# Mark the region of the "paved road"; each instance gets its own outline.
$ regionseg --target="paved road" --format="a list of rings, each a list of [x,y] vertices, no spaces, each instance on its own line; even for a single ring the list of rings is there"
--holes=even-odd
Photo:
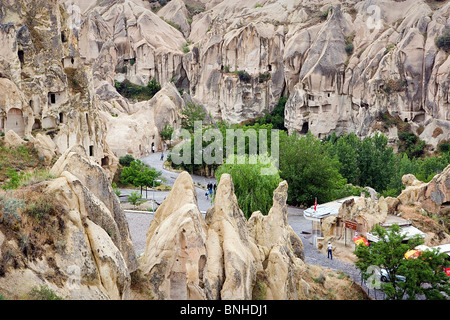
[[[352,263],[348,263],[335,259],[328,259],[326,255],[315,248],[313,245],[311,233],[312,229],[312,223],[303,217],[303,210],[295,207],[288,207],[288,216],[289,222],[293,229],[299,236],[303,242],[305,253],[305,263],[327,267],[335,271],[341,271],[349,275],[356,283],[361,284],[361,280],[359,272]],[[126,210],[125,212],[129,224],[132,240],[138,255],[144,252],[146,241],[146,234],[151,221],[155,215],[151,212],[145,213]],[[162,172],[162,177],[166,179],[165,184],[172,186],[178,175],[179,174],[164,169],[160,157],[161,153],[154,153],[140,160]],[[211,205],[211,201],[205,198],[205,190],[197,186],[196,187],[198,203],[200,211],[205,212]],[[208,179],[204,177],[192,175],[192,180],[205,186],[209,182],[215,182],[215,179]],[[154,193],[156,203],[161,203],[167,195],[169,191],[159,191]],[[383,299],[384,297],[382,293],[378,291],[370,290],[363,284],[364,289],[366,289],[372,298]],[[128,194],[133,190],[125,189],[121,189],[122,194]],[[147,195],[147,199],[152,199],[154,192],[149,191]]]

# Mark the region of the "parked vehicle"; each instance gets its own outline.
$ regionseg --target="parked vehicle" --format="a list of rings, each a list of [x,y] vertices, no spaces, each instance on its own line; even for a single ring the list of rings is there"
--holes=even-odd
[[[382,268],[381,270],[380,268],[380,280],[383,282],[391,282],[390,277],[386,269]],[[407,278],[401,275],[396,275],[396,281],[399,282],[405,282]]]

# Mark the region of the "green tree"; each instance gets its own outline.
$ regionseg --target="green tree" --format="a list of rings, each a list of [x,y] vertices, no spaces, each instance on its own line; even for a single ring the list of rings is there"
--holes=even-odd
[[[268,124],[272,124],[274,130],[275,129],[282,130],[287,131],[287,130],[284,125],[285,118],[284,113],[285,109],[285,105],[287,101],[288,97],[284,96],[279,98],[277,105],[271,113],[266,113],[264,117],[257,119],[259,120],[255,121],[261,125]]]
[[[125,167],[121,173],[121,177],[122,181],[126,183],[130,183],[136,187],[140,187],[141,194],[142,196],[142,187],[149,187],[153,185],[153,181],[160,177],[162,173],[153,168],[149,167],[140,160],[135,160],[131,162],[129,167]],[[159,185],[160,183],[156,181],[155,185]]]
[[[163,140],[171,140],[173,132],[174,132],[174,127],[168,124],[165,124],[163,129],[161,130],[160,134]]]
[[[238,200],[239,206],[248,220],[252,213],[259,210],[264,214],[268,213],[273,204],[273,191],[277,188],[279,183],[282,181],[278,173],[271,175],[262,175],[261,173],[263,168],[268,168],[269,166],[259,162],[255,164],[249,163],[249,157],[246,157],[245,162],[241,164],[236,160],[235,164],[229,164],[227,163],[220,166],[216,172],[216,178],[220,183],[220,177],[225,173],[230,174],[233,180],[235,194]]]
[[[369,186],[378,191],[385,190],[388,185],[395,170],[395,164],[396,160],[395,155],[393,152],[393,148],[387,146],[387,137],[381,134],[376,133],[373,137],[368,137],[361,141],[358,151],[358,165],[360,172],[360,186]]]
[[[447,256],[445,253],[439,254],[435,251],[425,251],[416,259],[405,259],[404,255],[408,250],[413,249],[418,245],[423,243],[423,239],[417,235],[405,241],[405,235],[396,223],[388,230],[383,228],[378,225],[371,232],[378,237],[379,241],[369,246],[358,246],[354,252],[358,259],[355,264],[357,268],[361,270],[362,275],[365,280],[370,280],[373,275],[373,270],[371,267],[376,266],[385,269],[389,277],[388,282],[381,284],[380,288],[386,295],[388,299],[415,299],[420,295],[424,295],[428,299],[445,299],[443,292],[450,295],[450,285],[449,278],[442,270]]]
[[[330,141],[330,154],[337,156],[341,164],[340,168],[340,172],[344,178],[346,178],[348,182],[354,185],[360,185],[360,177],[361,173],[359,167],[359,161],[358,148],[361,143],[359,139],[354,133],[350,133],[349,135],[345,135],[338,138],[332,137]]]
[[[136,191],[132,192],[131,193],[128,197],[128,202],[130,202],[134,207],[135,208],[145,202],[147,201],[144,199],[142,199],[142,195],[140,194]]]
[[[288,202],[293,205],[312,205],[316,197],[321,203],[330,201],[336,199],[336,195],[344,188],[346,181],[339,172],[340,163],[336,157],[331,156],[328,151],[327,146],[309,132],[305,136],[298,138],[295,134],[289,136],[283,130],[280,134],[280,157],[279,161],[280,177],[288,182],[289,186],[288,195]]]
[[[206,113],[203,108],[202,106],[194,104],[195,103],[187,103],[186,106],[186,110],[185,108],[182,112],[183,118],[181,124],[182,127],[190,132],[194,132],[194,122],[197,121],[203,121],[206,117]]]

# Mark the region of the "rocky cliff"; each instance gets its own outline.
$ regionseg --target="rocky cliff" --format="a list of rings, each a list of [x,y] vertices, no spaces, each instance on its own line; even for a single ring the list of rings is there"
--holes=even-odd
[[[136,270],[138,265],[125,216],[118,200],[111,187],[109,178],[104,169],[89,157],[82,146],[75,146],[64,153],[50,171],[56,178],[46,181],[30,184],[0,196],[0,286],[2,294],[9,299],[18,299],[27,298],[30,291],[41,286],[46,286],[64,299],[130,299],[130,273]]]
[[[99,116],[99,107],[93,84],[92,65],[85,64],[85,59],[80,55],[78,38],[72,27],[71,17],[62,5],[56,1],[1,1],[0,6],[0,37],[2,45],[0,51],[0,130],[5,132],[12,130],[21,137],[32,141],[39,133],[49,136],[55,144],[54,150],[59,156],[72,146],[82,145],[96,162],[102,165],[113,174],[118,161],[116,156],[110,151],[106,143],[106,128]]]
[[[103,1],[87,5],[82,1],[66,1],[66,6],[79,12],[78,36],[82,55],[94,65],[95,88],[106,82],[112,85],[114,79],[121,81],[125,79],[144,86],[151,77],[161,83],[172,82],[178,89],[187,92],[196,103],[202,104],[215,119],[238,122],[260,116],[266,111],[272,111],[280,97],[288,95],[285,113],[285,124],[290,132],[305,132],[309,130],[317,136],[324,137],[335,131],[339,133],[355,132],[360,137],[368,136],[378,129],[384,131],[393,143],[397,138],[398,126],[386,124],[386,115],[409,124],[412,131],[434,147],[441,141],[450,138],[448,87],[448,53],[436,46],[436,39],[447,30],[450,8],[449,1],[422,0],[306,1],[273,0],[231,1],[187,1],[173,0],[161,8],[145,1],[127,0],[122,1]]]

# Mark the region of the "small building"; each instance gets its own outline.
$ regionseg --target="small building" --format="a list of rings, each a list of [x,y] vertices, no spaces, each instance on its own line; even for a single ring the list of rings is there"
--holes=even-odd
[[[355,196],[352,196],[340,199],[326,203],[318,205],[317,206],[315,211],[313,206],[303,211],[303,214],[306,220],[310,220],[312,223],[312,227],[313,243],[316,247],[317,242],[317,238],[323,238],[322,227],[322,221],[326,218],[333,216],[338,216],[339,211],[341,207],[344,202],[351,199],[355,200],[361,197]]]
[[[417,235],[422,236],[420,237],[425,238],[426,234],[416,228],[412,226],[412,222],[410,221],[394,215],[388,214],[386,218],[385,222],[378,224],[382,227],[388,229],[394,224],[398,224],[401,229],[401,234],[405,235],[404,241],[406,241],[413,237]],[[378,242],[380,239],[376,236],[371,233],[372,232],[367,232],[366,236],[368,241],[374,242]]]
[[[420,245],[415,247],[415,249],[423,251],[434,249],[438,249],[439,253],[446,253],[450,258],[450,244],[444,244],[442,245],[435,246],[433,247],[429,247],[425,245]]]

